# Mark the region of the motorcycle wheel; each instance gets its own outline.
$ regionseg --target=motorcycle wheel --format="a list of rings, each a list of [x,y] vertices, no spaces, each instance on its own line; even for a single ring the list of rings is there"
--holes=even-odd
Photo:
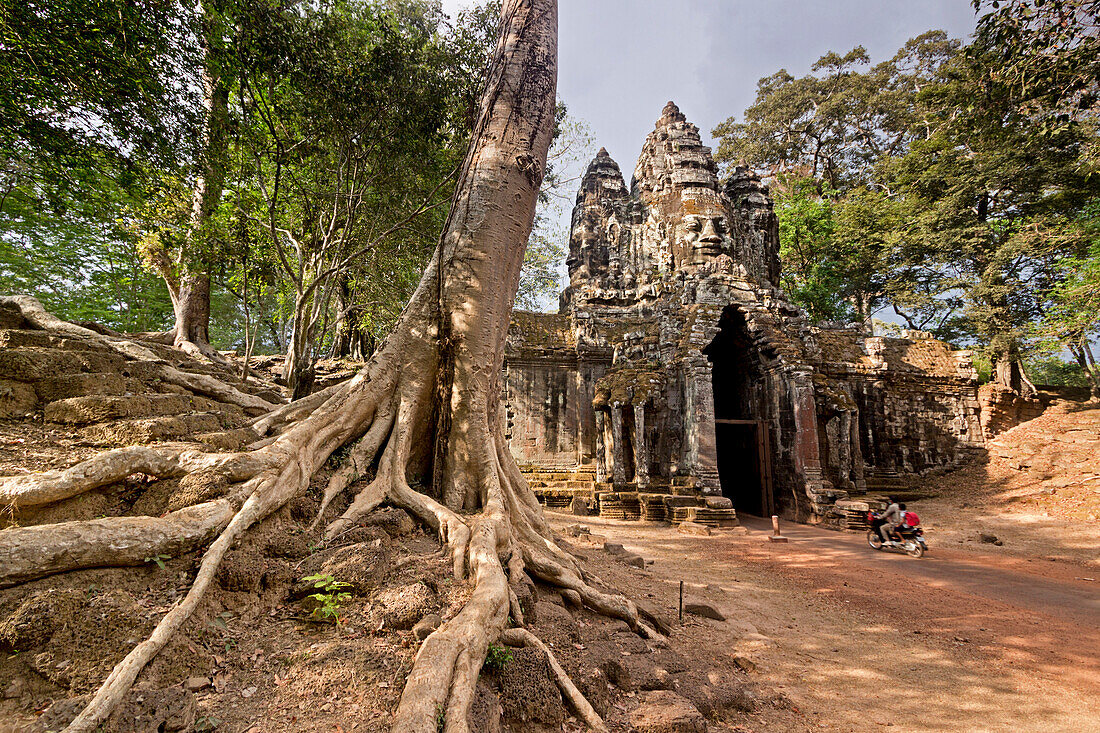
[[[874,530],[869,530],[867,536],[867,540],[870,547],[877,550],[881,550],[883,546],[883,541],[880,534]]]
[[[919,558],[923,556],[924,552],[923,546],[919,542],[913,541],[907,542],[905,548],[908,555],[915,558]]]

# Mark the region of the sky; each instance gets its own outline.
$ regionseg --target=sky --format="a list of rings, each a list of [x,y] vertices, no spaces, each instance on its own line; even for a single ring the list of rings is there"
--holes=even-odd
[[[673,100],[702,133],[705,144],[714,144],[709,131],[733,114],[741,119],[744,109],[754,101],[756,81],[784,68],[797,77],[809,73],[812,63],[828,51],[845,52],[860,44],[869,51],[873,63],[889,58],[907,40],[929,29],[943,29],[954,37],[965,38],[974,31],[975,15],[969,0],[559,0],[559,95],[573,116],[589,125],[597,148],[605,146],[629,179],[643,142],[667,101]],[[442,0],[447,13],[470,4],[470,0]]]

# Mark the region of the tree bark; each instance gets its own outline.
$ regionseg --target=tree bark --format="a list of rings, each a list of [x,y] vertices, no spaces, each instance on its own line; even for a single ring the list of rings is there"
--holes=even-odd
[[[1023,363],[1016,349],[1011,346],[1007,349],[994,355],[992,381],[999,385],[1012,390],[1026,398],[1034,397],[1037,393],[1036,388],[1027,377]]]
[[[210,297],[210,278],[208,273],[190,273],[181,279],[177,296],[173,300],[175,323],[173,332],[175,345],[181,347],[187,343],[203,346],[209,343]]]

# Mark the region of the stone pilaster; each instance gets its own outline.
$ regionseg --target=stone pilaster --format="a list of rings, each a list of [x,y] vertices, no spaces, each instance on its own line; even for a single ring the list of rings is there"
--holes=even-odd
[[[697,485],[704,495],[720,495],[721,488],[717,465],[717,450],[714,420],[714,403],[710,364],[702,354],[684,362],[685,372],[686,409],[684,417],[687,473],[696,477]]]
[[[611,408],[612,446],[612,482],[617,485],[625,484],[626,480],[624,456],[622,406],[616,402]]]
[[[649,449],[645,437],[645,413],[644,404],[633,405],[634,425],[634,444],[635,478],[639,491],[649,486]]]
[[[596,426],[595,435],[595,451],[596,481],[602,483],[607,481],[608,473],[606,443],[606,420],[605,413],[598,410],[595,414],[595,422]]]

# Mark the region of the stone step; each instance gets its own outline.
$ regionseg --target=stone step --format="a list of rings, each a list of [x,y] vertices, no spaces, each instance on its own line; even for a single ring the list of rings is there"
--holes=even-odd
[[[0,329],[0,349],[31,348],[55,349],[74,351],[87,351],[108,352],[112,351],[109,347],[94,340],[62,336],[48,331],[24,329]]]
[[[144,418],[177,415],[200,411],[217,411],[236,418],[243,418],[243,411],[237,407],[223,404],[201,397],[182,394],[155,394],[121,396],[94,395],[56,400],[45,407],[44,414],[46,421],[68,424],[84,424],[102,422],[106,420]]]
[[[120,355],[99,351],[86,351],[62,350],[53,348],[20,347],[0,349],[0,377],[25,382],[34,382],[42,379],[63,375],[96,372],[120,372],[127,360]]]
[[[190,437],[200,433],[213,433],[221,431],[228,427],[225,423],[223,414],[206,412],[182,415],[126,420],[115,420],[83,428],[80,433],[90,440],[110,445],[126,445],[139,444]]]
[[[712,527],[720,528],[737,526],[738,522],[734,509],[725,508],[716,509],[703,506],[692,507],[687,506],[673,507],[669,520],[672,524],[677,525],[685,521],[689,521]]]
[[[589,481],[581,481],[570,480],[566,481],[545,481],[540,483],[544,488],[552,489],[574,491],[584,491],[593,492],[595,489],[595,482]]]
[[[45,403],[71,398],[98,395],[120,396],[128,394],[139,394],[145,392],[146,388],[140,380],[123,376],[117,373],[87,373],[63,375],[45,378],[34,383],[34,388],[40,400]]]

